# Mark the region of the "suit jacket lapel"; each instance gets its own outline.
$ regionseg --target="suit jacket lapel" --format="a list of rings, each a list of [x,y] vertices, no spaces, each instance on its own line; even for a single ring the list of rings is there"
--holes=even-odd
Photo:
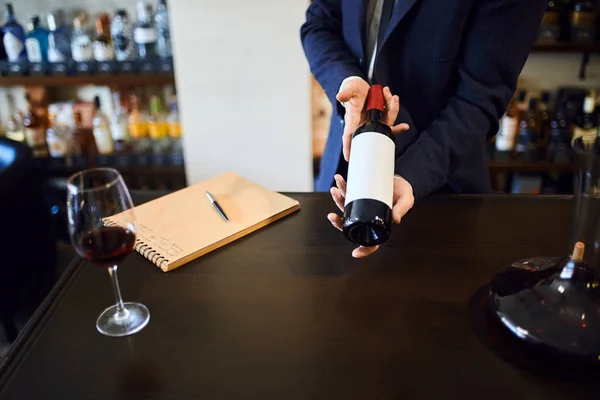
[[[361,59],[364,58],[365,51],[366,35],[366,19],[367,7],[369,0],[347,0],[348,7],[348,16],[351,24],[358,27],[358,35],[357,40],[359,41],[360,57]]]
[[[390,34],[416,3],[416,2],[420,0],[398,0],[393,13],[386,33],[383,40],[381,47],[385,44]]]

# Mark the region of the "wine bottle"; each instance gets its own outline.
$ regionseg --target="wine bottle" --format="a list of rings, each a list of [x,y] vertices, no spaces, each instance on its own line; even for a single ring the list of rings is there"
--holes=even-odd
[[[27,143],[33,151],[34,156],[42,158],[49,156],[46,140],[46,130],[43,122],[37,113],[29,95],[26,95],[25,98],[28,106],[28,110],[23,120],[24,131]]]
[[[25,45],[25,29],[16,21],[12,3],[5,3],[4,8],[5,20],[5,24],[1,29],[3,36],[3,43],[9,62],[27,61],[27,55]]]
[[[383,122],[385,107],[382,85],[372,85],[369,91],[367,101],[366,122],[357,128],[352,137],[350,158],[348,167],[347,188],[345,202],[343,231],[346,238],[353,243],[365,246],[372,246],[379,245],[387,241],[391,234],[394,179],[395,140],[390,127]]]
[[[577,138],[582,137],[585,145],[588,146],[592,146],[598,137],[598,116],[595,112],[596,108],[596,95],[595,91],[590,91],[587,95],[584,101],[582,113],[579,114],[575,119],[575,125],[573,133],[572,144]]]
[[[547,150],[547,160],[556,164],[567,164],[571,163],[571,133],[563,110],[558,110],[556,116],[550,123],[550,128],[548,145]]]
[[[536,160],[538,157],[539,129],[539,125],[537,117],[537,99],[531,98],[529,101],[529,110],[522,118],[519,124],[519,130],[517,140],[515,147],[516,159],[528,161]]]
[[[95,110],[95,114],[93,120],[93,133],[97,149],[99,154],[107,155],[114,153],[114,145],[110,129],[110,124],[108,119],[101,109],[101,104],[99,96],[95,96],[94,100]]]

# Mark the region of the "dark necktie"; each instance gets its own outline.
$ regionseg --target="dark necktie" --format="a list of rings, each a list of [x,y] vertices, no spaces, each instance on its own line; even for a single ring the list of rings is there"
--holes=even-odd
[[[384,0],[378,35],[377,48],[378,53],[388,28],[391,17],[392,16],[395,2],[395,0]]]

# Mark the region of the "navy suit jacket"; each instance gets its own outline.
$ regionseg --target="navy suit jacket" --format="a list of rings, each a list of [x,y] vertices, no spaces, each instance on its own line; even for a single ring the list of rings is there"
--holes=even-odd
[[[392,93],[400,96],[401,111],[397,122],[407,122],[412,129],[396,138],[396,159],[395,172],[409,181],[413,187],[415,198],[419,199],[445,185],[460,193],[483,193],[491,191],[485,153],[485,143],[497,133],[499,120],[516,89],[517,81],[537,34],[547,0],[399,0],[376,59],[373,83],[390,86]],[[302,44],[312,72],[325,91],[334,107],[331,126],[315,187],[315,191],[327,191],[332,186],[334,173],[343,170],[342,143],[344,109],[335,98],[341,83],[347,76],[360,76],[367,80],[364,58],[366,41],[366,8],[368,0],[313,0],[306,13],[306,21],[301,28]]]

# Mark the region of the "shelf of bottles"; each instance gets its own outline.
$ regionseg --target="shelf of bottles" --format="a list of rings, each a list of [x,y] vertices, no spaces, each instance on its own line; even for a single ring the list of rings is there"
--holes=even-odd
[[[595,0],[548,0],[536,43],[533,47],[533,51],[570,52],[578,52],[587,53],[600,52],[600,33],[598,15],[599,2]]]
[[[148,90],[116,91],[112,93],[112,115],[108,115],[103,111],[100,96],[96,96],[93,102],[71,101],[49,104],[45,106],[34,99],[35,92],[26,95],[27,107],[26,112],[16,111],[14,99],[9,94],[8,99],[10,114],[5,133],[6,138],[28,144],[36,158],[40,174],[46,177],[67,177],[77,171],[92,167],[113,167],[121,171],[131,183],[131,189],[175,189],[186,186],[182,143],[182,129],[179,120],[177,97],[172,86],[161,91],[152,89]]]
[[[0,85],[33,84],[51,84],[106,83],[119,82],[131,84],[150,82],[159,83],[173,80],[173,67],[168,12],[165,0],[159,0],[157,11],[153,12],[152,5],[139,1],[137,5],[137,22],[133,22],[126,10],[121,9],[116,11],[112,19],[108,13],[100,14],[95,20],[93,30],[86,12],[78,13],[69,25],[64,10],[56,10],[47,15],[47,27],[43,25],[40,16],[32,16],[28,21],[25,28],[15,17],[14,8],[10,2],[4,5],[5,23],[1,30],[2,38],[0,49]],[[121,80],[113,80],[116,75]],[[62,78],[55,82],[54,77]],[[25,76],[32,80],[24,80]],[[148,77],[155,77],[154,81]]]
[[[546,91],[538,92],[518,90],[500,121],[500,128],[493,141],[489,143],[490,169],[491,173],[501,173],[514,172],[515,176],[510,191],[531,193],[552,192],[544,189],[544,180],[548,181],[548,176],[570,178],[573,170],[571,143],[578,137],[594,139],[598,136],[598,116],[600,112],[596,90],[570,88],[560,88],[554,93]],[[529,190],[519,190],[520,182],[528,181]]]
[[[26,143],[32,150],[36,158],[40,176],[64,178],[84,168],[107,166],[119,169],[132,189],[178,189],[186,185],[177,98],[175,94],[168,11],[165,0],[159,0],[155,13],[151,5],[141,0],[137,2],[137,18],[135,22],[123,8],[115,11],[112,17],[107,13],[101,13],[91,21],[85,12],[78,12],[71,21],[63,10],[55,10],[46,16],[47,26],[43,26],[40,16],[32,16],[25,27],[17,20],[11,3],[4,4],[5,23],[1,29],[2,37],[0,49],[0,86],[25,86],[26,107],[19,108],[11,91],[7,95],[9,113],[8,120],[2,126],[4,135],[10,139]],[[47,89],[51,87],[84,84],[109,86],[112,94],[112,104],[101,104],[110,98],[106,89],[104,98],[100,87],[93,102],[71,97],[73,92],[59,93]]]

